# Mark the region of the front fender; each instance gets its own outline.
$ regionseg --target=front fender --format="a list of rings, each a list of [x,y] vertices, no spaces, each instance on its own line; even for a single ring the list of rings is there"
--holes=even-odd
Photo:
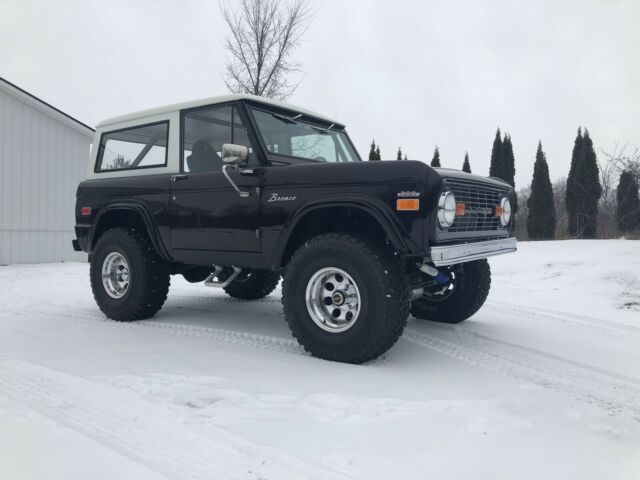
[[[284,226],[276,244],[276,248],[273,257],[274,264],[278,265],[281,261],[288,242],[300,221],[308,214],[319,209],[337,207],[343,207],[356,208],[369,214],[381,227],[398,253],[405,255],[425,255],[417,244],[411,239],[393,211],[382,201],[368,196],[355,194],[343,195],[329,195],[317,200],[307,202],[299,207]]]

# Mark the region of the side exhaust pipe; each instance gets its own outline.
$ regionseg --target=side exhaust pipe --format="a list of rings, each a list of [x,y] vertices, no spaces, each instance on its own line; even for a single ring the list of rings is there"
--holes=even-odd
[[[233,273],[223,282],[215,280],[217,276],[221,273],[224,267],[220,266],[214,266],[214,270],[208,278],[204,282],[205,286],[210,287],[224,288],[234,281],[242,271],[242,268],[233,266]]]

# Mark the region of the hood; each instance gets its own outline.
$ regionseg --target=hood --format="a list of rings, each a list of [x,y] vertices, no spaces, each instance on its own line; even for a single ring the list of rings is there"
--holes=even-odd
[[[465,173],[454,169],[434,168],[423,162],[413,160],[403,161],[367,161],[347,163],[319,163],[313,162],[289,165],[281,168],[269,168],[264,171],[270,178],[272,182],[285,181],[289,184],[311,184],[315,185],[360,184],[426,184],[429,188],[438,185],[443,178],[451,178],[466,179],[474,182],[491,184],[502,187],[509,185],[499,179],[494,179]]]
[[[433,168],[442,178],[452,178],[494,185],[498,187],[511,187],[508,183],[501,179],[496,177],[486,177],[467,173],[459,170],[447,168]]]

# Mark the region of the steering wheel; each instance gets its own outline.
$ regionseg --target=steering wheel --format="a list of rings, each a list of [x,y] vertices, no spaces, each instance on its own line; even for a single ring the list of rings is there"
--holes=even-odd
[[[317,156],[313,158],[316,160],[327,162],[327,159],[325,157],[321,156]]]

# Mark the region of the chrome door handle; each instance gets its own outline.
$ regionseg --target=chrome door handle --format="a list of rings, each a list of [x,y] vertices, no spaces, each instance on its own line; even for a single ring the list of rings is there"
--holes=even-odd
[[[188,176],[183,174],[179,175],[174,175],[171,177],[171,181],[174,182],[181,180],[184,180],[188,178]]]

